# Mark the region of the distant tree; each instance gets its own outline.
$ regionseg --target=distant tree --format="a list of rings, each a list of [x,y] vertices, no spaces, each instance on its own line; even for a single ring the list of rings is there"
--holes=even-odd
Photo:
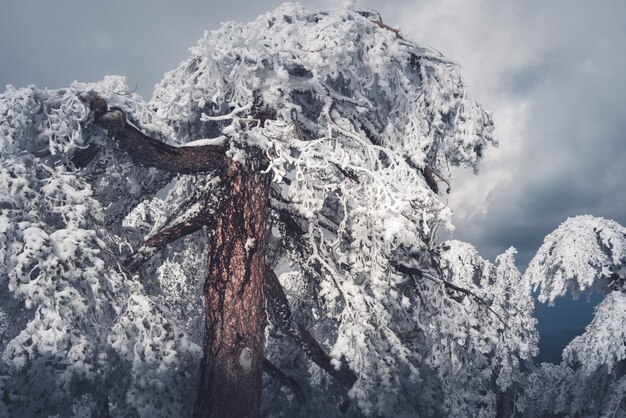
[[[516,250],[512,247],[496,258],[496,266],[483,259],[471,245],[457,241],[444,242],[441,266],[443,275],[450,284],[458,287],[465,296],[461,301],[468,323],[461,323],[457,333],[466,334],[464,343],[456,345],[458,360],[451,362],[454,372],[450,371],[452,387],[447,390],[444,399],[455,399],[449,394],[456,393],[459,405],[466,405],[453,410],[455,416],[512,416],[516,409],[524,409],[515,403],[525,391],[526,379],[524,373],[537,353],[538,338],[530,283],[522,277],[515,265],[514,257]],[[467,405],[464,400],[471,394],[478,397],[477,405]],[[440,360],[439,368],[446,367],[446,361]],[[454,363],[463,365],[459,371]],[[458,314],[458,318],[463,318],[464,314]],[[443,323],[448,329],[451,324]],[[466,388],[479,388],[470,391]],[[463,363],[469,359],[469,364]]]
[[[163,78],[147,104],[117,76],[60,90],[9,87],[0,97],[0,234],[1,414],[12,416],[361,416],[494,416],[512,411],[525,390],[523,368],[537,350],[529,282],[515,269],[513,248],[499,257],[495,266],[479,257],[472,246],[454,241],[438,243],[437,229],[450,226],[451,213],[439,196],[439,186],[451,183],[451,166],[476,168],[486,146],[494,144],[492,119],[466,92],[456,64],[433,50],[416,45],[382,22],[378,13],[343,10],[311,13],[296,5],[286,5],[245,25],[229,23],[201,39],[187,60]]]
[[[625,416],[626,409],[626,228],[614,221],[587,215],[568,219],[557,229],[546,237],[543,244],[529,265],[525,277],[540,291],[539,300],[552,304],[556,298],[565,295],[568,290],[576,297],[598,291],[606,296],[596,308],[594,318],[582,335],[575,338],[563,351],[563,362],[559,365],[544,364],[530,375],[532,389],[526,402],[531,409],[531,415],[571,414],[575,416],[593,414],[605,417]]]

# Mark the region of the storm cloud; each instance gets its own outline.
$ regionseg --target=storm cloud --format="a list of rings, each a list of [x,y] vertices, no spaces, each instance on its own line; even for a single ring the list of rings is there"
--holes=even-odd
[[[585,213],[614,219],[622,224],[626,223],[626,134],[625,84],[623,78],[626,61],[626,3],[615,1],[600,4],[581,1],[521,2],[487,0],[468,2],[446,0],[438,2],[419,3],[414,14],[404,13],[402,4],[393,4],[399,24],[403,30],[419,41],[434,46],[463,65],[463,73],[473,95],[493,112],[500,147],[488,151],[479,176],[458,170],[450,200],[457,228],[453,236],[476,245],[483,255],[492,259],[511,245],[517,246],[519,265],[524,267],[543,241],[543,237],[568,217]]]

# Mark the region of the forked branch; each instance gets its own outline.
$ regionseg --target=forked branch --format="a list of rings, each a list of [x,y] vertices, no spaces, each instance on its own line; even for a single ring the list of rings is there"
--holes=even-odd
[[[303,349],[309,358],[347,388],[351,388],[357,379],[356,374],[343,363],[338,370],[333,366],[331,357],[325,351],[306,328],[293,320],[287,298],[276,274],[267,265],[265,269],[264,291],[269,307],[272,311],[277,322],[277,326],[286,334],[295,340]]]
[[[213,205],[213,198],[210,194],[206,194],[198,204],[197,208],[193,204],[190,211],[194,212],[192,216],[188,216],[184,213],[165,227],[148,238],[125,262],[125,267],[132,272],[136,272],[160,250],[177,240],[196,232],[207,226],[212,226],[214,217],[213,213],[219,210],[219,204]]]

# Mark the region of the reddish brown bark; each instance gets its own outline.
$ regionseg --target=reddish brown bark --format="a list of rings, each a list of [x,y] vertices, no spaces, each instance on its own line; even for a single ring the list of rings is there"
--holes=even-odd
[[[173,146],[149,137],[132,125],[128,123],[125,112],[121,109],[115,107],[109,108],[105,100],[96,95],[82,95],[81,99],[88,102],[93,112],[96,124],[104,128],[115,137],[121,147],[137,164],[179,174],[190,174],[224,169],[230,160],[224,153],[228,147],[215,145],[193,146]],[[98,149],[94,147],[83,151],[74,156],[74,162],[77,167],[83,167],[94,157]]]
[[[213,226],[209,234],[208,275],[205,287],[205,315],[206,319],[204,349],[199,390],[194,413],[194,417],[258,417],[260,408],[261,381],[263,361],[263,330],[265,318],[263,298],[265,239],[269,177],[246,169],[239,163],[231,161],[225,172],[225,180],[229,188],[218,213],[214,214]]]
[[[205,284],[205,339],[200,381],[194,413],[194,417],[258,417],[260,412],[261,380],[264,363],[267,372],[291,388],[301,402],[304,395],[300,386],[263,357],[265,311],[263,299],[264,282],[267,277],[265,262],[265,238],[269,185],[269,176],[248,168],[224,156],[225,146],[175,147],[149,137],[127,122],[125,112],[118,108],[109,108],[105,100],[96,95],[86,95],[81,98],[90,104],[96,122],[113,134],[121,146],[136,163],[172,172],[187,174],[217,170],[227,186],[220,202],[210,202],[210,195],[201,206],[199,213],[181,223],[174,223],[148,239],[126,264],[129,271],[135,271],[157,251],[172,242],[209,225],[208,274]],[[281,325],[287,333],[296,339],[315,362],[349,388],[357,378],[345,365],[335,371],[329,357],[306,329],[291,322],[291,314],[286,297],[275,275],[271,272],[266,289],[273,309],[282,312]],[[75,166],[84,168],[99,151],[94,144],[85,150],[76,154],[73,159]],[[262,123],[275,115],[271,112],[258,115]]]
[[[159,249],[175,240],[198,230],[206,225],[211,225],[208,242],[208,274],[205,284],[205,325],[204,356],[202,361],[200,381],[194,413],[194,417],[235,418],[254,418],[259,416],[262,381],[265,312],[263,297],[263,286],[265,271],[265,236],[270,175],[258,172],[262,156],[258,156],[252,170],[226,156],[224,146],[175,147],[149,137],[127,122],[125,112],[118,108],[110,108],[104,99],[92,94],[80,97],[90,105],[96,123],[109,131],[135,163],[171,172],[187,174],[217,170],[226,187],[213,213],[211,202],[206,201],[197,215],[181,223],[171,225],[145,242],[138,254],[129,261],[130,271],[136,270]],[[97,149],[74,156],[76,167],[85,166],[96,155]],[[259,116],[261,123],[274,115],[270,112]],[[271,367],[273,374],[287,380],[276,367]]]

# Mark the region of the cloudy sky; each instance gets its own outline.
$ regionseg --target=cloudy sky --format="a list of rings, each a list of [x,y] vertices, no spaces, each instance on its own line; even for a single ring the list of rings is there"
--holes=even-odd
[[[486,258],[492,259],[511,245],[517,247],[519,265],[523,269],[547,235],[569,216],[586,213],[611,218],[626,225],[626,81],[626,1],[549,0],[489,0],[357,1],[355,7],[378,9],[386,22],[419,43],[430,46],[461,63],[470,92],[493,113],[501,147],[489,150],[479,175],[458,171],[449,202],[455,212],[457,229],[453,237],[473,243]],[[57,88],[69,85],[73,80],[96,81],[108,74],[125,74],[130,86],[138,85],[138,92],[148,99],[157,80],[187,56],[187,51],[203,34],[227,20],[247,21],[279,5],[280,1],[145,0],[94,2],[69,1],[0,0],[0,85],[10,84]],[[585,326],[591,308],[576,309],[571,308],[547,315],[540,310],[544,329],[552,322],[566,328]],[[311,9],[342,7],[342,2],[304,0],[300,3]]]

